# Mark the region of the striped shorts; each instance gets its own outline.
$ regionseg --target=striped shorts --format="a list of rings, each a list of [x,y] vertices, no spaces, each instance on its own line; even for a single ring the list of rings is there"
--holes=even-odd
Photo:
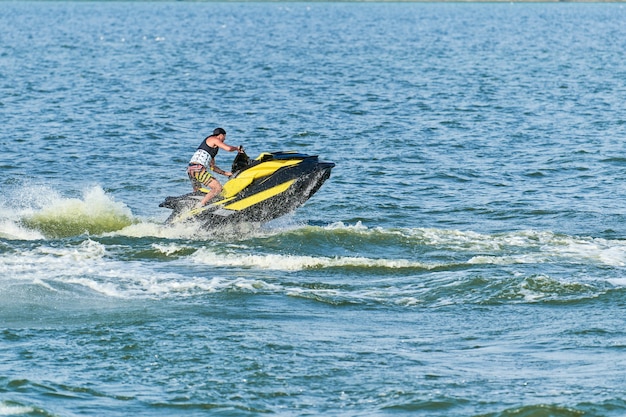
[[[189,164],[187,171],[188,175],[193,187],[194,191],[200,189],[203,185],[208,187],[210,182],[214,178],[206,169],[203,165],[197,164]]]

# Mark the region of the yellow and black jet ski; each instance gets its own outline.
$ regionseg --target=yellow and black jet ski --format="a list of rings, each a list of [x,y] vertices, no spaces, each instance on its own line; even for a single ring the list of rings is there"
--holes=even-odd
[[[233,174],[224,185],[221,193],[204,206],[197,207],[209,190],[204,189],[177,197],[168,197],[159,206],[174,210],[167,219],[165,224],[174,224],[184,222],[199,222],[205,229],[222,225],[243,222],[267,222],[293,211],[305,203],[322,185],[330,176],[334,163],[320,161],[316,155],[310,155],[294,152],[281,152],[263,153],[253,160],[243,151],[235,157],[231,170]]]

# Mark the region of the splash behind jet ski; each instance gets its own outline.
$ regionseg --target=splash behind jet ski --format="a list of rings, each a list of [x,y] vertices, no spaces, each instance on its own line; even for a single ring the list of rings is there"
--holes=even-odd
[[[263,153],[253,160],[243,151],[235,157],[231,170],[233,174],[224,185],[221,193],[204,206],[198,206],[209,190],[203,188],[195,192],[175,197],[168,197],[158,206],[173,209],[165,224],[174,224],[184,222],[199,222],[204,229],[241,222],[267,222],[291,212],[305,203],[322,185],[330,176],[334,163],[320,161],[316,155],[310,155],[294,152],[281,152]]]

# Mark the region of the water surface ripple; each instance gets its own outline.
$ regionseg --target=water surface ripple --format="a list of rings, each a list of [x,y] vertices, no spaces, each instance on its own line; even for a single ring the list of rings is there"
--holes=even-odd
[[[50,416],[359,415],[478,416],[621,416],[625,414],[626,187],[626,9],[619,3],[558,4],[117,2],[2,2],[0,13],[0,415]],[[310,153],[337,164],[330,181],[297,213],[265,225],[243,225],[208,235],[191,226],[163,227],[168,211],[157,206],[165,197],[189,191],[185,164],[202,137],[218,125],[228,130],[228,143],[245,145],[251,155],[284,149]],[[219,153],[218,166],[229,167],[231,155]]]

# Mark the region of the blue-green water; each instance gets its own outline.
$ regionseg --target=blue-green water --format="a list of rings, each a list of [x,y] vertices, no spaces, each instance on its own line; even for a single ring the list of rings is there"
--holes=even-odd
[[[623,416],[626,412],[626,28],[626,6],[619,4],[192,3],[176,2],[0,2],[0,411],[0,415],[51,416],[214,415]],[[163,228],[168,211],[157,206],[165,197],[190,191],[185,165],[201,139],[217,125],[226,128],[230,144],[244,144],[251,155],[280,149],[312,153],[337,164],[330,181],[298,212],[265,225],[244,225],[208,235],[191,227]],[[228,168],[233,154],[219,153],[218,165]]]

